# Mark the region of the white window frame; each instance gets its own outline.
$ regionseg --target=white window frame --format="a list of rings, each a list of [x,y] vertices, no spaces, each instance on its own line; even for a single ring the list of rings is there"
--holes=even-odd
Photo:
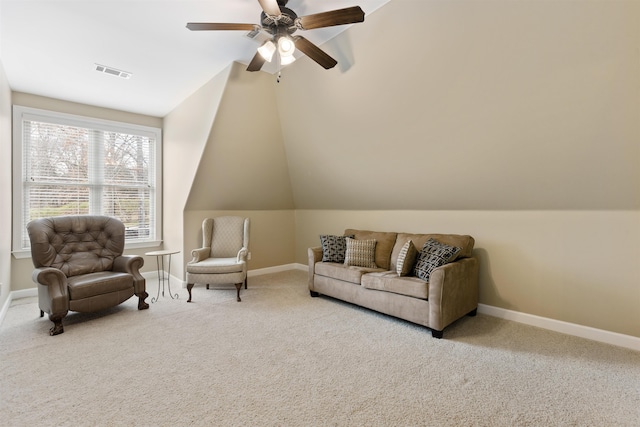
[[[125,249],[156,247],[162,243],[162,132],[160,128],[94,118],[14,105],[13,110],[13,213],[12,252],[15,258],[30,258],[30,248],[22,247],[23,234],[26,230],[26,224],[23,224],[23,199],[24,195],[23,184],[23,121],[30,120],[115,132],[153,137],[156,141],[155,160],[155,219],[149,240],[130,242],[125,242]]]

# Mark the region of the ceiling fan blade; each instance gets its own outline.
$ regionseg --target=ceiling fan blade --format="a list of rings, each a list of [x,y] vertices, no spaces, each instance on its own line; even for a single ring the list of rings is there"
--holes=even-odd
[[[281,11],[279,6],[277,2],[277,0],[258,0],[264,12],[268,15],[272,17],[280,17],[281,15]]]
[[[323,67],[323,68],[328,69],[333,68],[338,62],[314,44],[305,38],[301,36],[296,36],[294,40],[296,48]]]
[[[247,68],[247,71],[253,72],[258,71],[260,71],[262,67],[266,61],[259,52],[256,52],[256,53],[253,58],[249,64]]]
[[[305,16],[298,18],[297,22],[302,29],[306,30],[354,23],[363,22],[365,15],[363,10],[358,6],[342,9],[341,9],[315,14]]]
[[[254,24],[249,24],[227,23],[191,23],[193,22],[187,24],[187,28],[193,31],[212,30],[235,30],[252,31],[257,26]]]

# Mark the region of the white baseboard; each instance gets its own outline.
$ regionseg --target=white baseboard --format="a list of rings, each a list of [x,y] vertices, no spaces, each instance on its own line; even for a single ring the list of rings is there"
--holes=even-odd
[[[501,308],[483,304],[478,304],[478,312],[487,315],[517,322],[553,331],[622,347],[631,349],[636,351],[640,351],[640,338],[571,323],[529,314]]]
[[[635,350],[640,352],[640,338],[590,327],[524,313],[483,304],[478,304],[478,313],[542,328],[553,331]],[[254,277],[266,274],[276,273],[295,269],[296,270],[307,271],[307,265],[298,263],[284,265],[252,270],[248,271],[248,277]],[[13,300],[28,297],[37,296],[37,288],[33,288],[10,292],[9,296],[0,311],[0,326]],[[177,284],[182,288],[186,288],[186,282],[175,276],[171,275],[171,282]],[[141,273],[147,279],[157,279],[157,271]]]

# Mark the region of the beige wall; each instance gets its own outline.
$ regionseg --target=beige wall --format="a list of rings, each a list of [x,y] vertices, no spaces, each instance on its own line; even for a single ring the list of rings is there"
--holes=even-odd
[[[174,276],[185,279],[184,266],[191,259],[190,252],[201,245],[201,222],[206,217],[234,213],[251,218],[251,246],[252,258],[248,267],[252,269],[292,263],[294,258],[294,241],[293,204],[291,187],[282,139],[280,119],[275,104],[273,80],[265,73],[252,74],[244,72],[245,66],[236,63],[195,93],[165,118],[165,164],[164,168],[165,188],[165,249],[178,248],[181,252],[171,270]]]
[[[474,255],[480,259],[480,302],[488,305],[634,336],[640,337],[640,264],[634,260],[640,260],[640,212],[635,211],[367,211],[297,210],[296,215],[296,262],[307,264],[306,248],[319,245],[319,234],[342,234],[346,228],[352,228],[423,233],[447,233],[470,234],[476,239]]]
[[[11,104],[12,100],[11,93],[2,63],[0,60],[0,151],[3,155],[0,155],[0,229],[2,229],[0,244],[0,310],[8,299],[11,288],[11,239],[12,221],[12,213],[11,209],[12,203],[11,197],[12,173],[12,165],[11,161],[12,145]]]
[[[467,233],[475,236],[481,264],[481,303],[640,337],[640,271],[636,261],[640,257],[640,26],[640,1],[556,1],[459,1],[451,2],[394,0],[323,47],[341,62],[335,70],[325,71],[305,58],[285,69],[277,95],[296,208],[296,262],[306,262],[306,247],[318,244],[318,233],[342,233],[348,227],[406,231]]]
[[[63,113],[87,116],[107,120],[119,121],[132,124],[162,128],[163,122],[162,118],[148,116],[124,112],[44,97],[18,92],[12,92],[12,98],[13,104],[23,106],[54,111]],[[30,257],[18,259],[11,257],[11,291],[33,288],[34,284],[31,279],[31,274],[33,270],[33,265]],[[141,271],[146,272],[155,271],[155,258],[145,257],[145,265]],[[127,254],[142,255],[146,252],[158,248],[126,249]],[[9,199],[12,191],[9,191]],[[8,204],[11,206],[11,199]]]

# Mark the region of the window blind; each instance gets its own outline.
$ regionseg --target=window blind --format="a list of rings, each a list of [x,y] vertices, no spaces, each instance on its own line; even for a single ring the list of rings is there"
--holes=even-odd
[[[156,134],[134,129],[119,129],[111,123],[107,125],[78,123],[68,119],[24,115],[22,121],[22,249],[30,246],[25,224],[34,219],[51,216],[78,214],[96,214],[116,217],[126,225],[126,242],[140,242],[156,240],[157,203],[156,186],[156,159],[158,142]]]

